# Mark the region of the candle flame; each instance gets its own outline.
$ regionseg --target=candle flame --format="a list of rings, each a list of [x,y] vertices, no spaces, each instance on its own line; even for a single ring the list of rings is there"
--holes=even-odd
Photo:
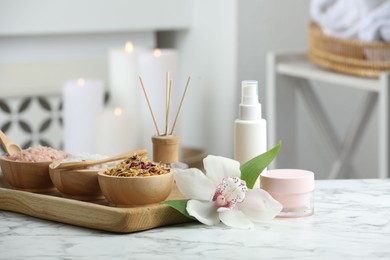
[[[161,55],[161,49],[157,48],[156,48],[153,53],[155,54],[153,55],[157,58],[159,58]]]
[[[83,78],[79,78],[77,81],[77,84],[81,87],[85,85],[85,80]]]
[[[121,116],[122,112],[122,109],[118,107],[114,109],[114,115],[117,116]]]
[[[129,53],[133,52],[134,48],[134,46],[132,42],[131,41],[127,41],[125,45],[125,51]]]

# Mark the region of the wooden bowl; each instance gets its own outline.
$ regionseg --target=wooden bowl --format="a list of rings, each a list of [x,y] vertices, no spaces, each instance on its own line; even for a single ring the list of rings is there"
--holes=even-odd
[[[4,176],[7,182],[13,187],[17,189],[29,191],[34,192],[47,192],[55,190],[54,186],[50,178],[49,173],[49,165],[53,162],[25,162],[9,160],[4,156],[0,156],[0,165]]]
[[[103,170],[98,173],[98,179],[100,187],[104,195],[109,202],[117,206],[131,206],[151,204],[163,201],[168,197],[172,190],[174,182],[173,173],[171,172],[165,174],[159,175],[139,177],[124,177],[105,175]]]
[[[53,169],[51,164],[49,167],[50,175],[51,180],[56,188],[61,192],[63,196],[68,198],[80,200],[89,201],[104,199],[104,197],[99,186],[98,177],[98,171],[101,171],[103,169],[69,169],[71,170],[63,169]]]

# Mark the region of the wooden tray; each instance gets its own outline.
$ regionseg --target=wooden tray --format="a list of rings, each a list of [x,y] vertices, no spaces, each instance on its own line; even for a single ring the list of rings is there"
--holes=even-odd
[[[90,228],[114,232],[127,233],[145,230],[168,225],[190,222],[192,220],[187,218],[172,208],[166,205],[157,204],[127,208],[120,208],[109,206],[106,200],[90,202],[79,201],[71,199],[63,198],[58,191],[45,194],[34,193],[12,189],[6,182],[0,172],[0,210],[4,210],[22,213],[28,215],[39,218]],[[176,187],[167,199],[183,199]]]

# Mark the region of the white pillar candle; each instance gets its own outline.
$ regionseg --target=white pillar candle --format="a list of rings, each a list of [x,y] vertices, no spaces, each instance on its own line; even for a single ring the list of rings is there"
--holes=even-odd
[[[136,55],[137,51],[135,50],[134,46],[131,41],[126,43],[125,48],[115,49],[111,49],[109,52],[109,87],[110,99],[109,104],[114,107],[118,106],[125,111],[134,111],[137,107],[137,97],[138,79]]]
[[[63,89],[63,121],[64,125],[63,129],[64,145],[64,151],[74,154],[79,153],[95,153],[96,128],[97,124],[97,117],[103,108],[104,98],[103,84],[101,80],[81,79],[66,82]]]
[[[170,77],[173,81],[173,87],[171,96],[169,132],[171,129],[183,87],[178,83],[177,66],[178,55],[175,50],[169,49],[157,49],[147,52],[146,51],[138,54],[138,61],[139,75],[143,78],[156,119],[159,128],[161,132],[165,133],[166,119],[166,73],[170,72]],[[139,123],[142,130],[142,133],[139,138],[140,145],[151,152],[151,137],[157,134],[143,91],[141,91],[139,95],[139,112],[141,120]]]
[[[97,149],[97,153],[112,156],[116,155],[133,150],[138,148],[136,139],[132,138],[135,134],[136,129],[136,125],[133,124],[133,120],[129,112],[118,107],[116,108],[107,108],[103,110],[98,119],[97,138],[96,143]]]

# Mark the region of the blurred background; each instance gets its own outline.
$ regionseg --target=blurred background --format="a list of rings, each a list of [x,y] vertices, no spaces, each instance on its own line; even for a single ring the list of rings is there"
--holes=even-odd
[[[247,0],[115,0],[108,1],[76,0],[59,1],[43,0],[28,1],[18,0],[0,0],[0,128],[24,147],[41,144],[63,149],[63,91],[65,82],[81,78],[100,79],[103,83],[106,107],[110,105],[112,82],[110,68],[110,53],[115,48],[119,48],[129,41],[146,50],[172,50],[176,53],[172,77],[174,84],[173,101],[175,113],[188,76],[192,78],[180,116],[176,133],[181,136],[181,145],[204,151],[209,154],[233,157],[233,122],[238,116],[242,80],[257,80],[259,84],[259,98],[263,108],[263,117],[268,120],[267,95],[270,71],[267,72],[267,55],[272,52],[305,54],[308,47],[308,28],[310,21],[310,0],[285,1]],[[291,127],[297,127],[293,153],[288,141],[284,142],[280,156],[285,159],[278,162],[277,168],[300,168],[314,171],[317,179],[329,178],[329,171],[334,158],[326,153],[301,98],[296,97],[296,117],[283,120],[283,114],[278,127],[287,130]],[[352,88],[345,88],[335,84],[313,82],[313,88],[330,119],[339,139],[343,139],[349,126],[350,119],[358,108],[365,91]],[[338,178],[370,178],[378,176],[378,127],[377,106],[365,124],[366,129],[347,166]],[[135,91],[129,99],[130,103],[139,104],[129,112],[136,112],[137,120],[133,120],[131,127],[144,134],[148,138],[156,132],[138,82],[131,88]],[[153,101],[156,112],[166,99],[163,95],[160,101]],[[146,84],[149,91],[153,92],[154,86]],[[295,122],[295,126],[288,124],[291,119]],[[129,136],[137,136],[130,129]],[[146,68],[142,76],[146,77],[148,73]],[[270,141],[269,148],[275,144]],[[284,139],[276,135],[276,139]]]

